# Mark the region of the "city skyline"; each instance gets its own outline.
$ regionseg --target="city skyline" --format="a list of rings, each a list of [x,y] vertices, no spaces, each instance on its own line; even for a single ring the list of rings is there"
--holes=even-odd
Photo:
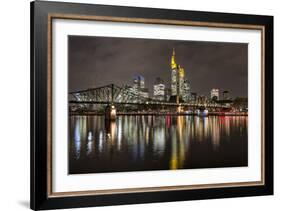
[[[176,52],[176,63],[182,65],[178,68],[184,68],[185,77],[191,84],[191,92],[195,92],[199,95],[209,96],[210,90],[216,88],[222,91],[226,90],[230,91],[232,96],[247,97],[247,60],[245,54],[247,58],[247,44],[235,43],[222,43],[204,42],[142,39],[119,38],[91,37],[69,36],[69,92],[74,91],[101,86],[105,84],[112,83],[119,85],[127,84],[133,86],[133,79],[137,76],[143,76],[145,81],[145,88],[148,88],[149,93],[149,97],[153,97],[155,80],[160,77],[164,82],[166,88],[171,88],[171,55],[174,48]],[[197,62],[201,57],[201,61],[208,60],[207,64]],[[128,45],[134,50],[128,53]],[[229,78],[230,71],[235,73]],[[144,59],[149,64],[143,64]],[[201,49],[200,55],[197,51]],[[213,49],[215,53],[210,54]],[[206,52],[209,56],[206,59]],[[211,64],[208,68],[205,66]],[[163,51],[158,54],[159,50]],[[110,71],[110,74],[105,74]]]
[[[68,105],[69,127],[68,164],[69,174],[165,170],[205,168],[234,167],[248,166],[248,127],[247,74],[247,44],[219,43],[185,41],[92,37],[77,37],[69,36],[69,84]]]

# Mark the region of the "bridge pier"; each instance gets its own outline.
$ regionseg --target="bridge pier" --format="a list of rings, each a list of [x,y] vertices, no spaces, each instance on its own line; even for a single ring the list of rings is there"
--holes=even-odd
[[[116,118],[116,109],[114,105],[108,105],[107,107],[106,105],[105,112],[105,120],[108,121],[115,120]]]

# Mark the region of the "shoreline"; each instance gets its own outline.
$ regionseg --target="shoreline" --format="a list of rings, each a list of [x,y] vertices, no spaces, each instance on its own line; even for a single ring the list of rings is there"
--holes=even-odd
[[[144,113],[126,112],[117,112],[116,116],[152,116],[150,115],[157,116],[197,116],[201,117],[216,116],[248,116],[248,113],[246,112],[233,113],[229,112],[220,112],[212,113],[214,112],[209,112],[208,115],[192,113]],[[105,116],[105,113],[87,112],[71,112],[70,111],[69,116],[95,116],[93,115],[100,116]]]

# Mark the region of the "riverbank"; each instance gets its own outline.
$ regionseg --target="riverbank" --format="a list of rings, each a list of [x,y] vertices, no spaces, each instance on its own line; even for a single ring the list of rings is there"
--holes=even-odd
[[[159,116],[164,116],[168,115],[175,116],[248,116],[248,113],[246,112],[208,112],[208,114],[200,114],[193,112],[183,112],[179,113],[173,112],[166,113],[168,112],[117,112],[117,117],[118,115],[121,116],[125,115],[132,116],[148,116],[152,115]],[[89,111],[83,111],[85,112],[78,111],[72,111],[68,114],[73,115],[94,115],[103,116],[106,114],[104,113]]]

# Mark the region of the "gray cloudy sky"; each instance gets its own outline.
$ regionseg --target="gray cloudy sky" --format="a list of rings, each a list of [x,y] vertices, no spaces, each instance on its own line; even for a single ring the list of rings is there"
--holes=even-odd
[[[94,37],[76,36],[69,36],[69,92],[106,85],[112,83],[117,85],[128,84],[132,84],[133,77],[137,75],[141,75],[145,77],[145,84],[152,95],[153,85],[156,77],[161,77],[167,86],[170,86],[170,79],[171,75],[170,64],[170,58],[174,46],[176,53],[176,62],[185,68],[186,75],[191,85],[192,92],[208,95],[212,88],[218,88],[222,91],[229,90],[232,97],[243,96],[247,96],[248,54],[248,45],[245,43],[226,43],[208,42],[165,40],[146,39],[124,38]]]

